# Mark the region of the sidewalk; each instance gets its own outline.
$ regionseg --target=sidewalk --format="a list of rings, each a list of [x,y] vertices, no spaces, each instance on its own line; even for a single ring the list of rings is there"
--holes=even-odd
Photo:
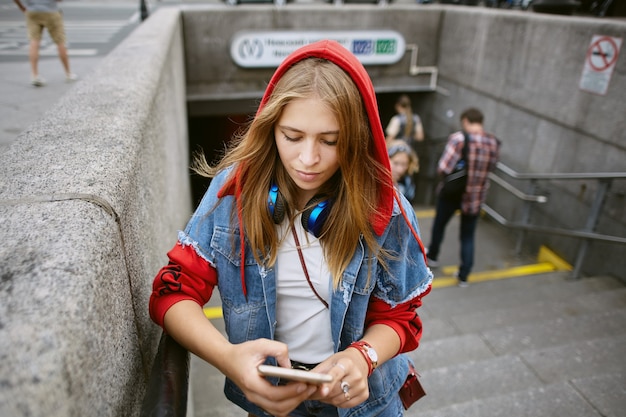
[[[2,76],[0,80],[0,156],[13,143],[21,132],[26,130],[44,116],[53,106],[56,102],[74,86],[76,82],[67,83],[60,61],[56,57],[40,59],[39,66],[40,73],[47,80],[47,85],[43,87],[35,87],[30,84],[30,69],[27,57],[25,62],[0,62],[0,72]],[[96,57],[82,58],[70,57],[71,70],[80,76],[79,81],[86,79],[103,57]]]
[[[91,2],[82,2],[67,0],[61,4],[65,17],[65,22],[71,71],[80,76],[76,82],[66,82],[63,68],[56,52],[56,46],[50,41],[48,33],[44,31],[39,61],[39,73],[47,81],[44,87],[35,87],[30,84],[31,74],[27,48],[28,42],[23,15],[12,0],[0,0],[0,156],[20,134],[43,117],[63,95],[67,93],[77,82],[88,82],[89,75],[106,56],[110,50],[117,46],[139,22],[138,14],[139,10],[138,2],[128,0],[112,2],[95,1]]]
[[[44,31],[39,63],[39,73],[48,83],[43,87],[35,87],[30,84],[30,66],[27,51],[28,42],[23,15],[12,0],[0,0],[0,157],[19,135],[43,117],[63,95],[69,91],[75,83],[66,83],[63,69],[57,54],[55,45],[51,43],[49,35]],[[90,74],[106,56],[140,24],[139,0],[63,0],[60,6],[64,12],[66,32],[71,70],[79,76],[78,82],[87,82]],[[219,2],[222,0],[145,0],[150,14],[154,14],[159,7],[191,3]]]

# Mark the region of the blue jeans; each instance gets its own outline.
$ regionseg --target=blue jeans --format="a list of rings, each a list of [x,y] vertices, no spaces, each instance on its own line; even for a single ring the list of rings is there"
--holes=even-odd
[[[336,417],[339,415],[336,407],[319,401],[307,400],[302,403],[288,415],[291,417]],[[395,400],[388,405],[386,409],[376,415],[376,417],[402,417],[404,414],[404,410],[399,396],[396,396]]]
[[[474,246],[475,232],[478,219],[478,215],[469,215],[461,213],[460,241],[461,245],[460,255],[461,261],[458,278],[466,282],[472,268],[474,259]],[[431,240],[428,250],[428,257],[433,260],[437,260],[443,240],[446,226],[454,214],[457,209],[460,209],[460,202],[452,202],[438,197],[437,203],[435,220],[432,227]]]

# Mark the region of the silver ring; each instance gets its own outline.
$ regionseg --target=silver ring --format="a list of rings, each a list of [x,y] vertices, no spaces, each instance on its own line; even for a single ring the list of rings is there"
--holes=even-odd
[[[350,386],[346,381],[342,381],[340,386],[344,394],[344,395],[348,394],[350,387]],[[349,398],[349,395],[348,396]]]

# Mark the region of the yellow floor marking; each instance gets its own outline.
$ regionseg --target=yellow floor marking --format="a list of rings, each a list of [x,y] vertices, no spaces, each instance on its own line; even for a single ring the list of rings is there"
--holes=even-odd
[[[424,210],[416,210],[415,212],[418,219],[421,218],[434,218],[435,216],[435,210],[433,209],[426,209]]]
[[[548,262],[554,265],[558,271],[572,271],[573,267],[563,259],[551,250],[545,246],[541,246],[539,251],[538,258],[538,262]]]
[[[222,318],[223,316],[222,312],[222,308],[218,306],[214,307],[204,307],[203,311],[204,311],[205,316],[209,319],[213,319]]]
[[[484,271],[471,273],[468,278],[468,283],[473,283],[519,277],[556,271],[558,269],[551,263],[545,261],[540,263],[520,266],[490,271]],[[436,277],[433,281],[433,288],[439,288],[457,285],[457,280],[454,274],[458,268],[453,266],[441,268],[443,275],[437,278],[437,271],[435,270]]]

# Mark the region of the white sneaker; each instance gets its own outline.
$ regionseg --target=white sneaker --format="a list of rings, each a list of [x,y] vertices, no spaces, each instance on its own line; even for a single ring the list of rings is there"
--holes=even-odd
[[[469,286],[469,284],[466,279],[464,282],[463,280],[459,279],[459,271],[457,270],[454,274],[454,275],[457,279],[457,286],[463,288],[465,288]]]
[[[427,266],[431,268],[436,268],[440,265],[438,261],[432,259],[427,256]]]
[[[78,75],[74,73],[68,73],[70,74],[66,74],[66,82],[72,82],[78,80]]]
[[[38,87],[45,86],[46,84],[45,80],[42,77],[38,76],[32,78],[31,83],[33,86]]]

